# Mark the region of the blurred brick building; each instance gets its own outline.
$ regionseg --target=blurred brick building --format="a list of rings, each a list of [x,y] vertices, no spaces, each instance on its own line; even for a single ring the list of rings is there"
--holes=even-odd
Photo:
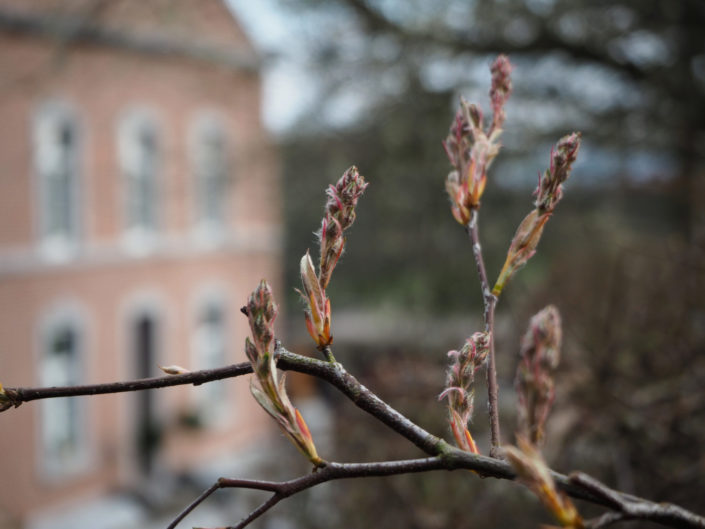
[[[192,369],[208,368],[244,360],[242,344],[248,329],[238,309],[260,277],[279,280],[281,243],[277,169],[260,118],[260,81],[256,54],[225,4],[217,0],[71,0],[0,0],[0,381],[7,386],[71,385],[140,378],[159,374],[157,365],[177,364]],[[228,382],[150,392],[33,402],[0,414],[0,521],[10,527],[51,527],[53,509],[120,490],[147,491],[151,484],[233,453],[256,440],[266,423],[265,415],[251,403],[247,383]]]

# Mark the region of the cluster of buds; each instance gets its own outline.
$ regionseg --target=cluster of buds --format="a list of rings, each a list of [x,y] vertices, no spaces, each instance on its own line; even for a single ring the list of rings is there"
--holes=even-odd
[[[301,258],[300,267],[303,289],[299,291],[307,306],[305,310],[306,325],[309,333],[321,350],[332,343],[330,301],[327,297],[325,290],[330,280],[333,270],[344,250],[345,244],[344,231],[352,225],[356,217],[355,208],[358,200],[368,185],[359,173],[357,168],[353,166],[346,171],[335,185],[331,185],[326,192],[328,197],[320,231],[318,235],[320,240],[320,257],[318,274],[308,252]]]
[[[285,375],[278,379],[275,358],[274,333],[273,324],[277,314],[277,307],[273,300],[273,294],[268,284],[263,280],[249,297],[247,304],[243,309],[248,318],[253,340],[246,339],[245,349],[258,383],[251,381],[250,387],[252,394],[265,411],[274,418],[287,436],[296,447],[303,454],[316,466],[321,466],[325,463],[318,455],[310,432],[303,418],[297,409],[291,403],[285,389]]]
[[[550,471],[538,449],[520,435],[517,440],[518,448],[513,446],[505,447],[505,454],[508,460],[518,475],[518,479],[534,492],[547,509],[552,513],[561,526],[567,529],[584,529],[585,523],[573,504],[568,497],[557,489]]]
[[[474,382],[475,374],[485,362],[489,351],[489,334],[485,332],[476,332],[466,342],[460,351],[453,350],[449,351],[448,355],[452,362],[448,370],[445,390],[439,395],[439,399],[448,398],[449,421],[453,435],[458,446],[463,450],[474,453],[480,453],[468,429],[468,425],[472,418],[474,397]]]
[[[443,146],[453,168],[446,180],[446,187],[451,203],[451,210],[455,219],[464,226],[470,222],[472,214],[480,205],[480,200],[485,188],[489,166],[500,150],[499,139],[505,117],[504,107],[512,89],[510,74],[512,68],[506,55],[500,55],[491,66],[492,80],[490,95],[493,117],[489,130],[485,131],[482,112],[478,106],[462,100]]]
[[[530,258],[534,255],[545,225],[562,196],[562,183],[566,181],[570,174],[572,166],[576,159],[580,144],[580,133],[573,133],[562,137],[552,150],[550,166],[539,178],[538,186],[534,193],[537,197],[535,203],[536,208],[528,214],[519,225],[510,245],[506,259],[492,292],[495,296],[499,296],[506,284],[516,272],[528,262]]]
[[[544,426],[554,399],[555,393],[553,375],[559,363],[562,335],[560,314],[555,306],[549,305],[532,317],[529,326],[521,343],[520,358],[515,383],[518,396],[519,416],[519,433],[532,444],[539,446],[544,439]]]

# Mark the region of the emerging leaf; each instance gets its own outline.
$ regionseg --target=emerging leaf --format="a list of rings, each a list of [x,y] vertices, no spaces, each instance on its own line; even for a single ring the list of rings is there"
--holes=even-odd
[[[516,472],[519,479],[533,491],[544,505],[553,515],[565,529],[583,529],[585,526],[582,518],[573,504],[566,495],[558,491],[549,469],[539,451],[524,438],[518,435],[517,440],[518,448],[513,446],[507,446],[504,450],[508,460]]]

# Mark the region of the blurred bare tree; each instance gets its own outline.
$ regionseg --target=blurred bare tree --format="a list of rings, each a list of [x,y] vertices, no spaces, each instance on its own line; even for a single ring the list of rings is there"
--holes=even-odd
[[[368,175],[375,192],[361,205],[359,218],[332,297],[357,306],[394,305],[408,311],[436,314],[481,307],[481,300],[464,286],[473,274],[471,253],[449,219],[441,182],[448,169],[438,139],[446,134],[452,99],[461,93],[480,101],[488,89],[479,78],[495,52],[509,53],[514,63],[517,91],[509,106],[504,149],[490,177],[483,217],[484,245],[490,270],[496,271],[514,227],[528,208],[536,174],[549,161],[532,155],[572,128],[584,131],[585,157],[569,187],[560,222],[548,228],[538,256],[519,279],[498,310],[520,330],[530,314],[551,300],[563,310],[568,343],[557,396],[563,419],[556,418],[549,454],[560,468],[582,468],[636,493],[697,507],[704,493],[705,379],[705,226],[702,201],[705,191],[705,5],[699,0],[564,0],[441,0],[437,1],[281,0],[282,7],[304,20],[300,37],[309,53],[308,64],[317,82],[316,111],[307,111],[284,144],[290,253],[295,256],[312,243],[305,230],[317,221],[310,204],[328,178],[354,161]],[[442,478],[423,480],[398,478],[385,485],[384,512],[394,527],[471,527],[521,526],[501,517],[511,509],[489,490],[449,489]],[[386,395],[392,403],[429,425],[440,410],[431,399],[442,383],[423,374],[440,372],[444,351],[415,351],[411,345],[380,360],[380,351],[366,353],[364,345],[343,359],[373,387],[404,387],[403,395]],[[501,386],[511,388],[519,341],[517,334],[499,343]],[[342,409],[340,443],[354,454],[370,450],[368,429],[350,428]],[[356,513],[377,512],[378,491],[345,489],[344,499]],[[385,457],[399,449],[380,438],[374,457]],[[403,383],[390,383],[388,376],[404,364]],[[349,527],[363,527],[370,522],[352,515]],[[427,513],[422,505],[441,505],[446,497],[446,507]],[[456,498],[469,497],[472,509]],[[419,398],[409,400],[409,386]]]

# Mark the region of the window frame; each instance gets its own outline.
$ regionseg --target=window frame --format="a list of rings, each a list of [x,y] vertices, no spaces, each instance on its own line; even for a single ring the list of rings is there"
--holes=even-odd
[[[93,447],[88,406],[84,399],[72,397],[42,400],[37,407],[37,435],[36,439],[38,470],[41,478],[45,481],[62,483],[67,479],[85,474],[91,467],[93,460]],[[37,353],[36,375],[40,386],[77,385],[83,383],[87,369],[88,331],[84,314],[80,307],[74,303],[62,304],[47,311],[40,321],[37,336],[38,340]],[[55,416],[58,412],[70,417],[74,422],[74,445],[69,455],[63,460],[57,459],[55,451],[48,450],[47,433],[47,415]],[[57,378],[46,372],[48,358],[58,334],[67,330],[73,334],[73,358],[69,360],[69,369],[74,372]]]
[[[231,362],[232,346],[230,334],[230,325],[227,298],[223,289],[215,285],[201,290],[194,304],[191,332],[191,363],[194,370],[210,369],[227,365]],[[194,410],[203,421],[203,425],[208,428],[223,429],[227,427],[232,416],[233,412],[229,397],[229,387],[224,380],[196,387],[192,389]],[[221,359],[212,363],[212,359],[206,359],[207,353],[202,349],[203,328],[202,323],[210,310],[218,311],[220,315],[220,329]]]
[[[83,135],[82,127],[76,111],[68,103],[58,100],[49,100],[40,104],[33,117],[32,130],[32,153],[34,172],[36,176],[37,222],[37,232],[40,252],[46,258],[53,261],[65,261],[71,259],[77,252],[82,234],[83,206],[81,192],[82,177]],[[53,175],[47,158],[59,157],[57,145],[47,144],[52,134],[49,129],[62,127],[67,126],[72,133],[71,150],[63,161],[67,168],[65,178],[67,182],[64,211],[57,214],[52,209],[58,205],[51,199],[57,196],[56,190],[51,188],[58,184],[51,179],[58,179],[56,169]],[[54,216],[64,216],[65,229],[57,229],[51,224]]]
[[[230,217],[231,160],[228,130],[223,119],[215,110],[201,110],[194,117],[189,128],[189,168],[192,192],[191,197],[192,221],[193,230],[197,239],[205,243],[216,244],[222,242],[227,233]],[[220,160],[214,162],[208,158],[208,143],[214,136],[220,145]],[[214,218],[208,215],[208,205],[214,196],[219,200],[218,207],[219,212]],[[216,171],[211,171],[208,165],[217,167]],[[208,189],[214,185],[216,189]]]
[[[120,187],[123,242],[130,252],[138,255],[149,253],[154,249],[162,227],[162,216],[163,198],[162,194],[163,148],[164,150],[161,128],[155,113],[146,107],[132,107],[123,112],[117,124],[117,155]],[[145,134],[151,135],[153,148],[152,159],[145,162],[141,151]],[[134,215],[134,210],[143,210],[144,219]],[[151,169],[143,170],[141,164],[151,165]],[[148,196],[135,195],[140,192]]]

